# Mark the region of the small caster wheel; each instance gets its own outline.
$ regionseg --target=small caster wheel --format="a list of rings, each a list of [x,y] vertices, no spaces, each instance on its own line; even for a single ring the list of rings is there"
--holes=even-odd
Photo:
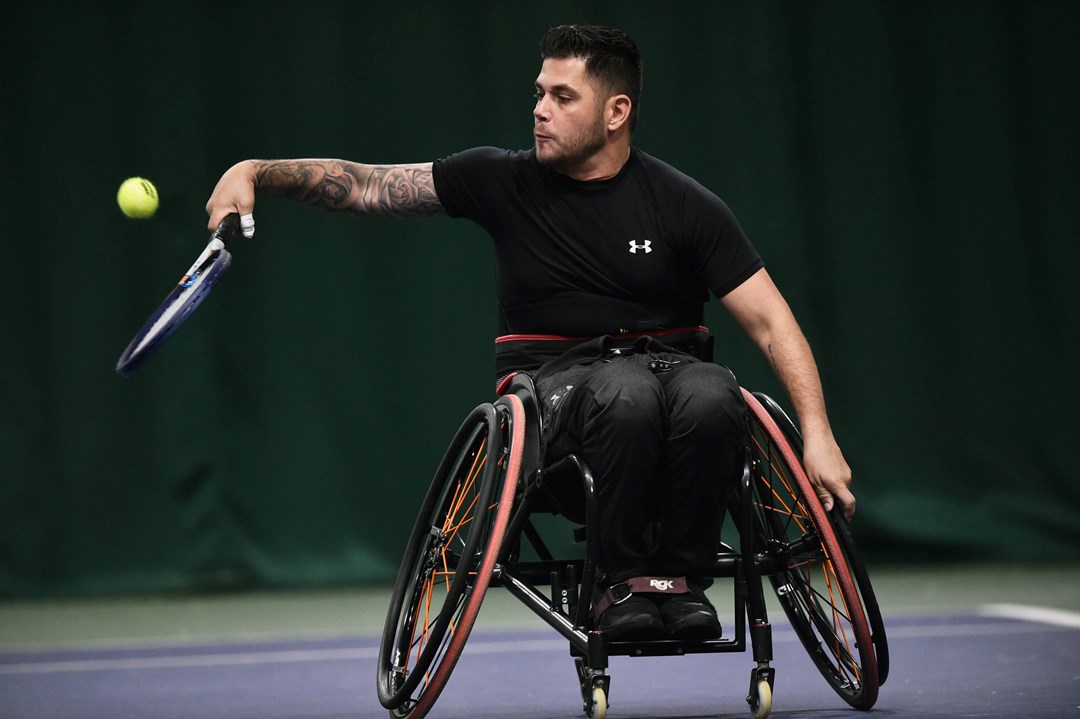
[[[591,704],[586,711],[586,716],[590,719],[605,719],[607,710],[607,700],[605,690],[601,687],[597,686],[592,688]]]
[[[755,688],[754,695],[749,698],[753,719],[766,719],[771,712],[772,698],[771,686],[766,679],[760,679],[757,683]]]

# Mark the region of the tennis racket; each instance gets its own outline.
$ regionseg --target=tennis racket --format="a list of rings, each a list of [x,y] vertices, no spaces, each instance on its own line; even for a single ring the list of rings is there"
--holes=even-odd
[[[228,243],[238,235],[240,228],[239,216],[234,213],[225,217],[211,234],[207,245],[196,261],[136,334],[118,360],[116,370],[121,376],[127,376],[148,360],[179,328],[207,297],[231,262],[232,257],[226,248]]]

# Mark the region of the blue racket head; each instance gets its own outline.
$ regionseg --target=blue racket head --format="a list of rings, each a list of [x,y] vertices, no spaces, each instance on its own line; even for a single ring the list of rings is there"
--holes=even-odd
[[[202,303],[231,263],[232,257],[224,245],[236,232],[238,221],[235,215],[230,215],[211,236],[210,243],[193,265],[147,320],[133,338],[117,361],[116,370],[121,376],[127,376],[147,361],[179,328]]]

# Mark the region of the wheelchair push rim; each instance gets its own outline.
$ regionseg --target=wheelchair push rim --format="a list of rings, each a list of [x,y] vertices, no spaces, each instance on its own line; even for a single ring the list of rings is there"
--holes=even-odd
[[[870,709],[876,702],[879,684],[877,662],[869,622],[851,571],[851,558],[846,554],[818,497],[801,466],[801,459],[768,412],[754,396],[743,390],[750,414],[756,551],[795,632],[817,668],[836,693],[855,709]]]
[[[879,687],[885,684],[889,671],[889,654],[887,637],[878,602],[864,561],[840,507],[836,506],[827,516],[836,535],[843,553],[847,560],[869,622],[877,663]],[[758,399],[788,441],[797,456],[802,457],[803,447],[801,433],[781,406],[764,393],[754,392],[754,397]]]
[[[520,470],[524,412],[519,398],[511,395],[473,409],[455,434],[434,477],[413,528],[395,585],[383,632],[378,665],[377,687],[380,703],[396,717],[421,718],[430,710],[450,675],[474,623],[491,578],[505,532]]]

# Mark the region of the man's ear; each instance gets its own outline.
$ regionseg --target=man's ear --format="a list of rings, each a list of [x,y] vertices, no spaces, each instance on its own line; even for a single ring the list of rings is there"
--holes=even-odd
[[[607,101],[606,106],[606,129],[610,132],[615,132],[621,127],[629,121],[632,103],[628,95],[622,94],[611,96]]]

